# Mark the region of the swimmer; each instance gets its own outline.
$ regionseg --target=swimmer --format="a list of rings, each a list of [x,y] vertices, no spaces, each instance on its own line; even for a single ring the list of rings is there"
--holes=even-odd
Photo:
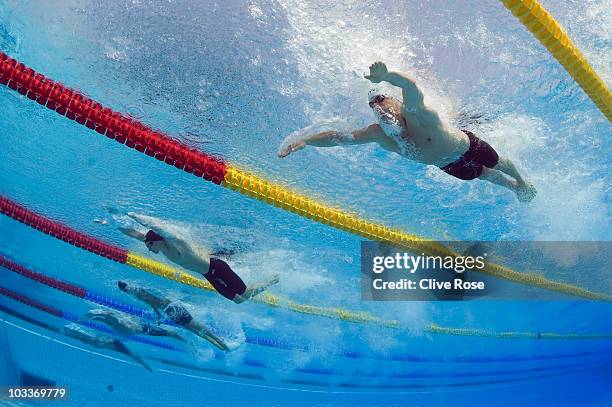
[[[364,77],[374,83],[387,82],[402,89],[402,101],[382,94],[370,95],[369,104],[379,122],[362,129],[355,130],[347,134],[335,131],[328,131],[312,135],[281,147],[279,157],[284,157],[307,146],[324,147],[370,143],[378,143],[382,148],[421,163],[435,166],[450,175],[463,180],[472,180],[478,178],[504,187],[514,192],[521,202],[530,202],[538,192],[531,184],[522,178],[515,166],[509,159],[502,157],[486,142],[469,131],[449,127],[440,118],[438,113],[425,105],[423,92],[417,87],[414,79],[403,73],[389,72],[385,64],[381,62],[377,62],[369,67],[369,74]]]
[[[91,346],[102,349],[107,349],[121,353],[132,359],[144,367],[150,372],[152,372],[151,367],[140,357],[131,352],[123,342],[118,339],[113,339],[109,337],[98,336],[88,332],[76,324],[70,324],[61,328],[60,332],[67,336],[80,341]]]
[[[112,310],[102,309],[95,309],[88,311],[85,315],[85,317],[91,320],[101,322],[112,328],[115,332],[121,336],[139,335],[160,336],[174,338],[184,342],[185,340],[177,333],[174,330],[166,328],[140,321],[135,318],[127,317],[119,313]]]
[[[118,286],[121,291],[131,295],[150,306],[157,315],[161,323],[162,318],[167,318],[198,336],[208,341],[218,348],[224,351],[229,351],[228,346],[219,338],[210,331],[205,325],[194,320],[192,316],[186,308],[178,301],[173,301],[157,296],[150,291],[143,288],[130,285],[123,281],[119,281]]]
[[[120,227],[119,230],[131,237],[144,242],[149,250],[155,253],[161,252],[170,261],[186,269],[203,275],[220,294],[238,304],[250,299],[264,291],[270,286],[279,282],[279,276],[274,274],[270,280],[262,284],[251,287],[247,287],[243,281],[231,268],[226,262],[214,256],[220,253],[212,253],[207,248],[197,245],[178,235],[174,227],[167,222],[150,216],[128,213],[128,216],[150,230],[145,234],[131,227]]]

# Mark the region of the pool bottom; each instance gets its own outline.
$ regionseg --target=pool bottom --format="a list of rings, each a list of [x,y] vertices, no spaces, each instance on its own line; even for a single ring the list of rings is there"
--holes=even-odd
[[[160,357],[152,375],[141,367],[110,354],[89,350],[62,337],[51,329],[0,313],[0,342],[7,351],[0,360],[2,364],[0,375],[8,384],[19,383],[21,377],[33,377],[70,388],[70,405],[76,406],[110,404],[116,406],[165,406],[169,405],[179,406],[205,402],[207,406],[354,406],[359,405],[376,406],[445,405],[452,401],[454,406],[480,405],[486,403],[497,406],[513,406],[536,402],[542,405],[573,406],[605,405],[609,400],[608,384],[612,375],[611,365],[607,365],[541,378],[501,384],[480,385],[458,388],[361,390],[357,389],[327,389],[305,383],[280,386],[268,385],[265,380],[233,376],[225,372],[203,369],[197,372],[187,365],[183,368],[165,363]],[[575,387],[571,383],[585,383],[589,384]]]

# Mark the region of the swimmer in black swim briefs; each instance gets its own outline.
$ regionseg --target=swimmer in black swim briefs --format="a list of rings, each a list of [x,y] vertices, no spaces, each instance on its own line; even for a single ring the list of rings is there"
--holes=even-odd
[[[205,247],[186,237],[188,234],[169,222],[150,216],[132,213],[126,215],[150,230],[145,233],[133,227],[119,227],[120,231],[131,237],[144,242],[149,250],[155,253],[161,252],[167,259],[184,268],[205,277],[221,295],[237,303],[241,303],[263,292],[270,286],[278,283],[279,279],[278,275],[274,275],[264,283],[248,287],[226,262],[216,257],[220,253],[213,253]]]
[[[146,289],[123,281],[119,281],[118,286],[120,290],[149,305],[157,315],[160,323],[165,319],[172,321],[177,325],[190,331],[196,335],[208,341],[223,351],[228,351],[229,349],[222,339],[213,334],[209,328],[204,324],[194,320],[194,318],[182,303],[178,301],[174,301],[161,297]],[[150,335],[154,335],[160,330],[150,327]]]

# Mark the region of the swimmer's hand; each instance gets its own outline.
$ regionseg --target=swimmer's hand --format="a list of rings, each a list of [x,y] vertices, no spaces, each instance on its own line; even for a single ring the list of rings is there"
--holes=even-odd
[[[279,158],[283,158],[296,151],[303,149],[306,145],[305,141],[297,141],[287,145],[289,146],[282,147],[278,154]]]
[[[378,83],[384,80],[388,74],[388,70],[385,64],[379,61],[380,62],[376,62],[369,67],[370,73],[369,75],[365,75],[364,77],[369,80],[373,83]]]

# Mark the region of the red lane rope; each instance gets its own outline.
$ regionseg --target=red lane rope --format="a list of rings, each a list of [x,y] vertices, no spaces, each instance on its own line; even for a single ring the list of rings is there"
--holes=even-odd
[[[190,147],[162,133],[149,128],[141,123],[108,108],[74,90],[54,81],[0,52],[0,82],[44,106],[99,133],[175,167],[217,184],[222,183],[227,171],[226,164],[220,159]]]
[[[2,287],[0,287],[0,293],[14,300],[48,313],[58,317],[62,318],[63,314],[59,309],[46,305],[41,303],[19,294],[13,292]]]
[[[128,254],[128,250],[109,244],[105,243],[97,239],[77,231],[69,227],[35,213],[28,209],[0,195],[0,213],[1,213],[42,232],[75,246],[120,263],[126,263]]]
[[[12,261],[4,256],[0,255],[0,266],[5,268],[30,279],[75,296],[81,298],[85,298],[88,292],[82,288],[69,283],[64,282],[37,272],[28,269],[19,264]]]

